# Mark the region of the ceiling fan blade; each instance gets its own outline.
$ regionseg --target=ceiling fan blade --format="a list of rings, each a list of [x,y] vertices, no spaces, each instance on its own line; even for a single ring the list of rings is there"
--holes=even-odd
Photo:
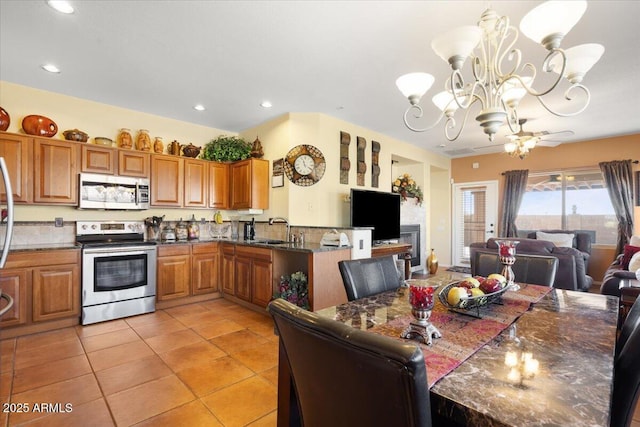
[[[494,143],[494,144],[483,146],[477,147],[473,147],[474,152],[475,151],[489,151],[493,150],[498,151],[498,150],[503,151],[504,149],[504,145],[502,144],[498,144]]]
[[[546,136],[551,135],[557,136],[561,135],[568,136],[574,135],[574,132],[571,130],[564,130],[562,131],[553,132],[545,131],[541,132],[541,134]]]
[[[551,140],[542,139],[544,140],[539,140],[536,145],[538,146],[547,147],[556,147],[561,144],[562,144],[563,141]]]

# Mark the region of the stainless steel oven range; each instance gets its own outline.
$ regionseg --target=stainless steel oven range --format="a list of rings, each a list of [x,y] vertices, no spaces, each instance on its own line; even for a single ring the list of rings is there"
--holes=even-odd
[[[82,316],[81,323],[85,325],[155,311],[157,249],[154,243],[144,241],[144,221],[77,221],[76,241],[82,244]]]

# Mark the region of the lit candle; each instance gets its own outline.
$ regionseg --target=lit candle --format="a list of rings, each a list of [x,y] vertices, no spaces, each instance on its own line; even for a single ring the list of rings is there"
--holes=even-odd
[[[532,377],[538,373],[539,365],[539,361],[535,359],[531,358],[529,358],[524,360],[524,372],[527,377]]]
[[[517,366],[518,362],[518,355],[516,351],[508,351],[505,355],[505,365],[509,367],[513,367]]]
[[[512,367],[507,377],[509,381],[511,381],[515,383],[520,382],[521,378],[520,372],[519,371],[516,367]]]

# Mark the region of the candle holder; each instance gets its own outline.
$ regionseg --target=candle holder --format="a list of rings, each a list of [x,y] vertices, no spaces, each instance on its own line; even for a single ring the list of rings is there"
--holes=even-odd
[[[515,384],[520,387],[525,387],[524,381],[533,379],[539,371],[539,361],[533,357],[533,353],[527,349],[526,343],[515,337],[515,340],[509,340],[507,344],[507,349],[505,356],[504,364],[508,369],[507,380]]]
[[[504,265],[501,274],[507,279],[507,285],[512,290],[516,291],[520,289],[519,285],[515,283],[515,275],[511,266],[516,262],[516,246],[520,241],[504,240],[497,240],[496,242],[499,247],[499,256],[500,262]]]
[[[434,285],[427,282],[420,283],[419,281],[411,280],[405,281],[409,286],[409,302],[412,308],[411,312],[415,320],[411,322],[407,328],[401,333],[401,337],[407,339],[412,339],[416,338],[428,345],[432,345],[432,338],[441,338],[441,332],[429,321],[435,302],[435,291],[439,285]]]

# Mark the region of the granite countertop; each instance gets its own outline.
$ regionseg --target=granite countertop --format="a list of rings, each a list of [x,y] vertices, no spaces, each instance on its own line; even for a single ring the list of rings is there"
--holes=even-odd
[[[49,250],[72,249],[81,249],[81,245],[74,242],[69,242],[65,243],[49,243],[27,244],[19,244],[10,246],[10,252],[36,251]]]
[[[264,242],[260,241],[269,239],[259,239],[252,241],[241,239],[230,239],[202,238],[197,240],[178,241],[170,242],[156,242],[160,245],[187,244],[207,243],[214,242],[232,243],[238,245],[257,247],[284,251],[312,253],[321,252],[326,252],[344,249],[351,249],[353,246],[343,246],[339,247],[333,246],[324,246],[317,242],[306,242],[302,245],[298,243],[272,243]]]

